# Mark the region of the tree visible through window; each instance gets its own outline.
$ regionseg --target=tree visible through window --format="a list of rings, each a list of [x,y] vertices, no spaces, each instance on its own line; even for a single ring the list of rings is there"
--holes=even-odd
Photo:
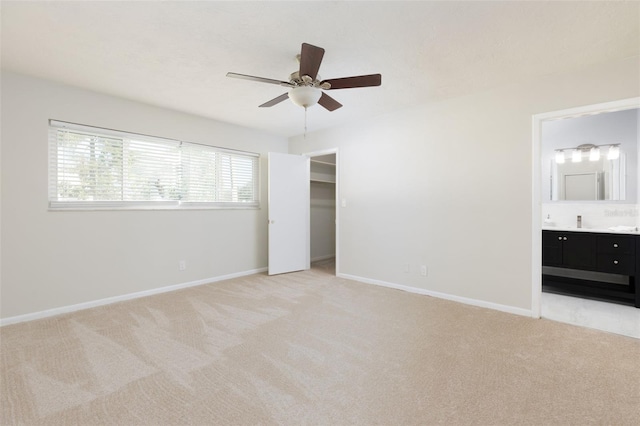
[[[226,150],[209,146],[137,135],[52,121],[50,128],[50,150],[49,201],[52,208],[79,207],[125,207],[164,205],[169,206],[189,205],[219,207],[258,207],[258,158],[257,154]]]

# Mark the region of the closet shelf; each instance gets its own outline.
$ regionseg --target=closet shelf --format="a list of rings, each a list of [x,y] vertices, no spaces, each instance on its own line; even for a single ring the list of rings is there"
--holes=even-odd
[[[311,182],[324,183],[334,184],[336,183],[335,180],[324,179],[312,178],[310,180]]]
[[[310,161],[313,163],[327,165],[335,167],[336,165],[335,163],[325,162],[326,161],[315,160],[311,159]]]

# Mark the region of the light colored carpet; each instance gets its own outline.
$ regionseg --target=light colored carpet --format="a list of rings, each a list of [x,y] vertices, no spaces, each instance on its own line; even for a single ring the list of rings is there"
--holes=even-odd
[[[268,424],[299,425],[427,425],[431,424],[506,425],[524,424],[539,425],[636,425],[640,416],[640,340],[543,320],[537,320],[336,278],[326,263],[305,272],[276,276],[256,275],[1,328],[1,424],[235,425]]]

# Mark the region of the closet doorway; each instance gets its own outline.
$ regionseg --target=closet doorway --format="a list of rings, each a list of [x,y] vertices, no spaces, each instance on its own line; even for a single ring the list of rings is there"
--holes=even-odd
[[[311,263],[331,270],[334,275],[338,270],[337,242],[338,230],[338,211],[337,207],[338,193],[338,156],[337,149],[306,154],[310,159],[310,255]]]

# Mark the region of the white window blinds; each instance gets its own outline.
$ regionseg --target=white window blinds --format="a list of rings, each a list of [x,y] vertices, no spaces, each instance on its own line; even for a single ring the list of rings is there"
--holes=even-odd
[[[259,207],[258,173],[259,158],[257,154],[222,149],[210,146],[83,126],[51,120],[49,134],[49,203],[51,208],[146,208],[209,207]]]

